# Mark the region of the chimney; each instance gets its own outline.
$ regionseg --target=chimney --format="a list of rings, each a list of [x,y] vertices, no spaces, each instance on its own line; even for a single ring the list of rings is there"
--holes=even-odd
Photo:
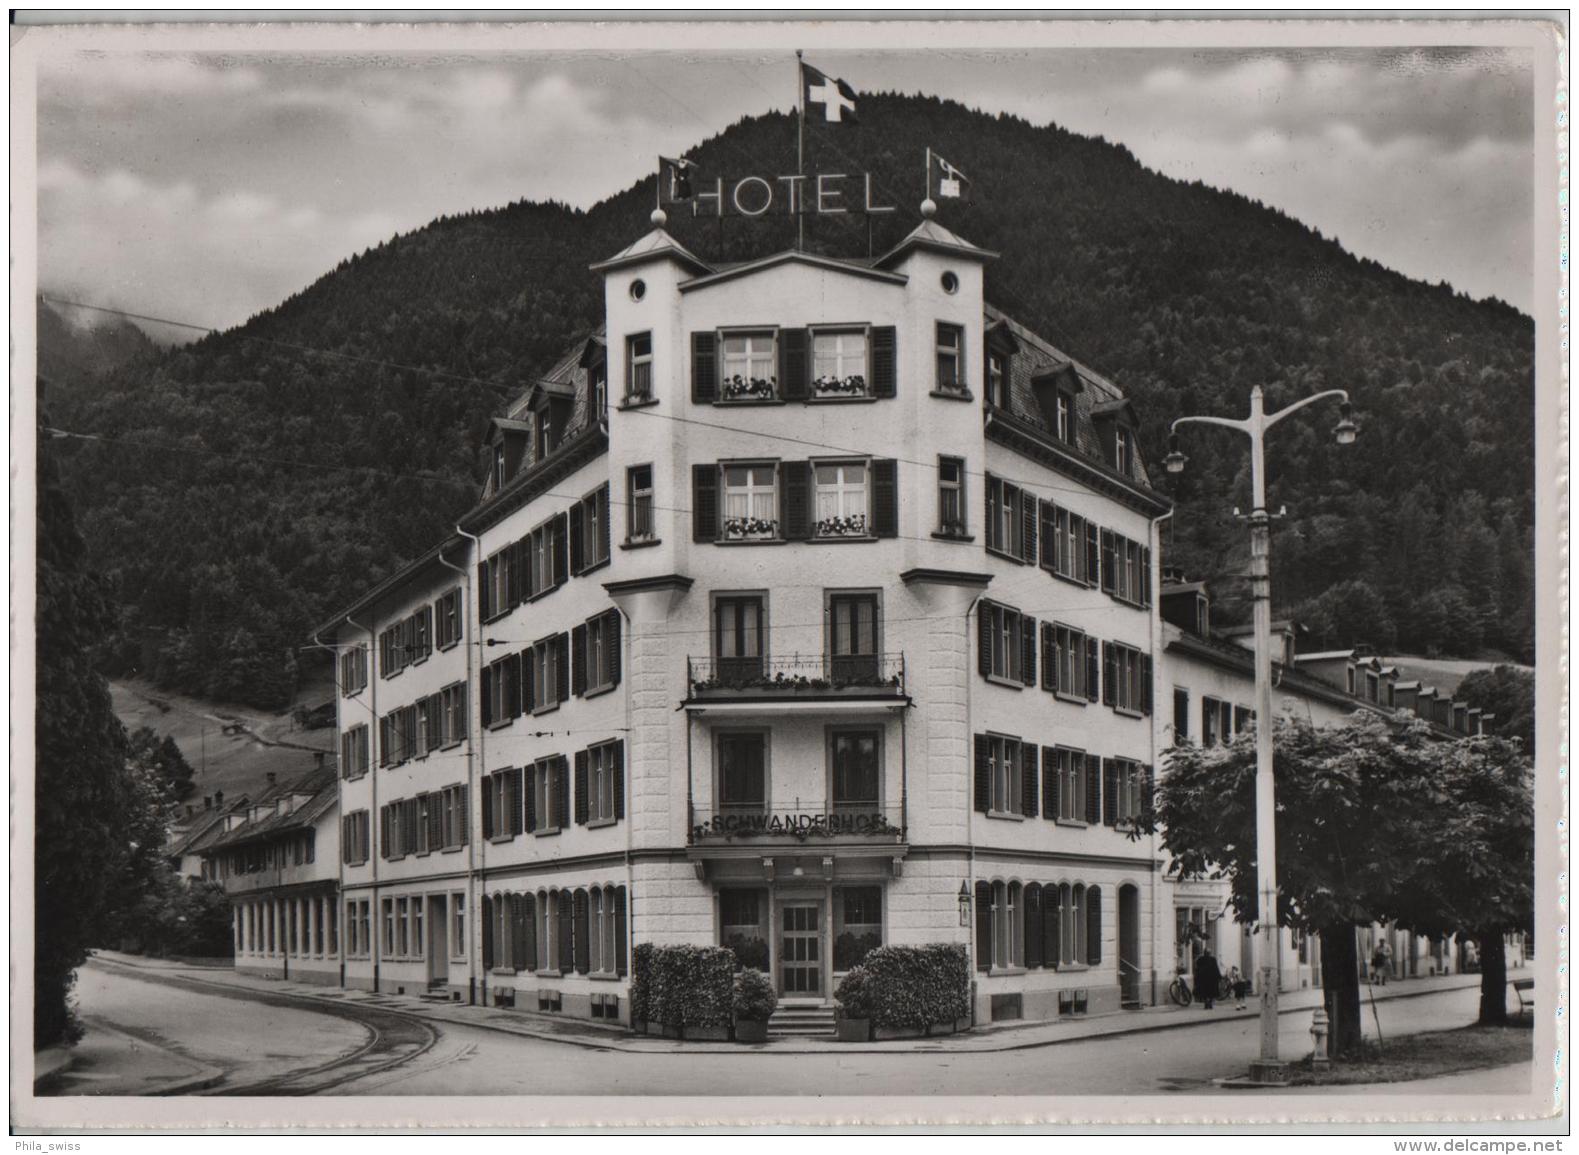
[[[315,761],[315,769],[320,771],[324,768],[326,752],[322,751],[316,751],[314,755]]]
[[[214,804],[214,800],[213,796],[204,796],[204,809],[207,810],[211,808]]]
[[[223,802],[224,796],[222,791],[216,791],[214,798],[214,806],[217,808],[222,806]]]
[[[266,773],[266,778],[268,785],[273,786],[276,782],[276,772],[270,771]]]

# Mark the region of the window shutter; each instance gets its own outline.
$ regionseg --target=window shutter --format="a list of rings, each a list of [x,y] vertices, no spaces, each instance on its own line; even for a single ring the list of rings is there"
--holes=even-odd
[[[538,776],[541,772],[540,768],[533,766],[523,767],[524,795],[524,832],[535,832],[540,824],[536,809],[537,790],[536,788]]]
[[[787,400],[803,400],[808,396],[810,376],[808,351],[809,345],[809,334],[805,328],[787,328],[778,330],[779,377],[782,396]]]
[[[524,812],[523,799],[526,771],[525,767],[504,770],[505,778],[505,803],[509,811],[507,828],[512,836],[524,833]]]
[[[896,396],[896,364],[896,329],[892,326],[875,326],[870,331],[871,388],[873,396],[879,398],[891,398]]]
[[[613,760],[613,789],[615,812],[615,818],[622,821],[625,816],[623,749],[623,740],[617,740],[610,749],[610,755]]]
[[[390,820],[389,805],[380,807],[380,857],[386,860],[390,859]]]
[[[1056,750],[1051,746],[1042,747],[1043,797],[1043,818],[1056,819],[1059,814],[1059,780]]]
[[[1105,757],[1102,761],[1103,767],[1103,825],[1116,826],[1118,819],[1118,784],[1119,760]]]
[[[628,971],[628,950],[627,895],[626,888],[622,886],[615,890],[615,967],[617,976],[625,976]]]
[[[898,532],[897,463],[894,459],[877,459],[872,462],[873,482],[874,534],[879,537],[896,537]]]
[[[1038,500],[1027,491],[1022,490],[1019,494],[1020,515],[1022,527],[1021,560],[1030,564],[1036,564],[1038,557],[1037,539],[1038,541]]]
[[[1034,687],[1037,682],[1036,672],[1037,654],[1036,619],[1022,615],[1020,635],[1021,655],[1021,679],[1023,686]]]
[[[1024,948],[1024,964],[1028,970],[1042,967],[1043,951],[1043,896],[1040,884],[1033,883],[1025,888],[1023,900],[1024,920],[1023,938]]]
[[[482,801],[482,835],[485,840],[492,837],[494,832],[493,793],[491,786],[492,775],[484,777],[482,781],[483,788]]]
[[[598,520],[598,541],[597,556],[602,561],[608,561],[610,557],[611,532],[610,515],[611,505],[609,484],[605,483],[599,490],[596,497]]]
[[[510,956],[512,969],[518,973],[526,968],[525,963],[527,956],[526,944],[527,928],[524,895],[513,894],[509,896],[511,940]]]
[[[574,819],[577,825],[584,825],[588,820],[589,809],[587,793],[588,789],[588,765],[589,757],[587,749],[575,752],[574,777],[575,794],[574,803]]]
[[[535,895],[528,893],[521,897],[522,909],[523,931],[521,942],[522,951],[516,962],[520,967],[530,972],[537,971],[537,916]]]
[[[781,534],[788,540],[800,540],[809,538],[811,532],[810,463],[805,461],[786,461],[781,463],[779,469]]]
[[[532,536],[530,534],[520,540],[519,563],[520,600],[524,601],[530,598],[537,584],[534,578],[534,551],[532,547]]]
[[[1056,528],[1056,506],[1050,501],[1038,500],[1039,516],[1040,565],[1050,570],[1055,569],[1057,545]]]
[[[1117,685],[1116,656],[1110,643],[1103,641],[1102,646],[1103,674],[1103,693],[1102,700],[1105,705],[1114,706],[1117,700]]]
[[[710,542],[716,539],[718,532],[718,497],[719,477],[717,465],[692,465],[692,476],[693,541]]]
[[[1152,601],[1151,552],[1150,547],[1142,547],[1141,552],[1141,583],[1140,600],[1142,604],[1149,607]]]
[[[1086,896],[1087,945],[1087,964],[1098,965],[1102,959],[1102,909],[1100,889],[1093,887],[1087,889]]]
[[[974,740],[975,775],[974,782],[974,806],[977,811],[986,813],[990,810],[991,800],[990,740],[984,735],[975,735]]]
[[[489,896],[484,895],[482,902],[482,963],[484,970],[490,970],[493,966],[494,947],[493,922],[493,902]]]
[[[1101,789],[1102,781],[1100,756],[1088,753],[1085,757],[1086,783],[1086,820],[1089,825],[1095,826],[1101,822]]]
[[[587,665],[589,656],[587,652],[587,628],[585,624],[573,626],[571,647],[572,669],[571,690],[574,696],[582,697],[587,687]]]
[[[1043,891],[1043,956],[1044,964],[1047,968],[1056,970],[1060,961],[1060,926],[1062,911],[1060,892],[1057,887],[1050,885]]]
[[[1153,673],[1152,656],[1148,653],[1140,655],[1139,661],[1142,682],[1141,693],[1141,706],[1143,714],[1151,715],[1153,707]]]
[[[1101,574],[1100,587],[1105,592],[1111,594],[1116,593],[1116,563],[1114,535],[1110,530],[1102,529],[1100,534],[1101,564]]]
[[[989,882],[976,882],[975,889],[976,954],[977,971],[987,972],[991,969],[993,940],[992,927],[992,888]]]
[[[485,622],[493,616],[494,610],[492,603],[491,584],[490,578],[491,566],[486,560],[478,564],[479,607],[480,619]]]
[[[1038,784],[1039,770],[1038,747],[1031,743],[1023,743],[1020,748],[1021,791],[1021,811],[1024,816],[1034,818],[1039,812],[1038,795]]]
[[[1149,816],[1153,813],[1155,801],[1155,771],[1153,765],[1146,765],[1143,772],[1143,792],[1140,801],[1142,816]]]
[[[568,518],[570,571],[573,574],[580,574],[585,566],[584,520],[582,514],[582,507],[579,503],[573,508],[572,515]]]
[[[692,374],[692,400],[696,403],[712,403],[717,399],[718,380],[717,337],[713,331],[694,331],[691,336]]]
[[[560,702],[568,701],[569,696],[570,670],[570,638],[568,633],[561,633],[550,644],[557,646],[556,677],[556,700]]]
[[[615,686],[619,684],[621,677],[621,632],[622,614],[617,608],[606,612],[603,634],[606,651],[606,667],[609,673],[610,686]]]
[[[530,584],[524,580],[527,572],[527,558],[531,555],[528,540],[523,538],[508,547],[502,559],[506,567],[506,599],[509,605],[500,609],[512,607],[525,601],[530,593]]]
[[[587,890],[577,889],[574,893],[574,968],[578,974],[587,974],[590,970],[589,901]]]
[[[1101,576],[1100,555],[1098,528],[1094,523],[1085,522],[1085,541],[1086,559],[1084,579],[1087,585],[1098,585]]]
[[[991,608],[987,602],[980,602],[978,606],[978,671],[984,677],[990,676],[992,671],[992,646],[993,636]]]
[[[506,705],[511,717],[517,717],[526,712],[530,712],[530,700],[522,697],[523,668],[530,669],[530,661],[529,650],[522,653],[513,654],[505,659],[502,671],[507,683],[506,698]]]
[[[1041,626],[1042,685],[1044,689],[1056,692],[1058,688],[1057,680],[1058,670],[1057,638],[1056,629],[1052,624],[1044,622]]]
[[[558,906],[558,968],[561,973],[570,973],[574,968],[573,938],[574,932],[574,921],[572,911],[573,898],[570,891],[560,891]]]
[[[1085,640],[1087,685],[1087,699],[1091,702],[1099,701],[1101,679],[1099,665],[1097,640],[1088,636]]]
[[[570,774],[568,762],[563,756],[558,756],[554,770],[556,777],[556,787],[554,797],[557,809],[557,825],[562,829],[569,826],[570,799],[569,798]]]
[[[553,543],[553,585],[557,586],[563,584],[567,579],[566,567],[567,557],[568,519],[567,514],[561,513],[555,517],[552,527]]]
[[[1007,543],[998,540],[999,531],[996,513],[1001,496],[1001,482],[988,473],[984,478],[985,520],[985,546],[990,549],[1006,548]]]

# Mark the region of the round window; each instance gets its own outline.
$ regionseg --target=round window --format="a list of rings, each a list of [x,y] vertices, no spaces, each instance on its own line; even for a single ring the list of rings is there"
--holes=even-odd
[[[946,293],[953,294],[958,291],[959,283],[957,276],[952,272],[943,272],[941,279],[941,284],[943,289]]]
[[[633,301],[640,301],[644,298],[646,291],[646,286],[644,280],[636,279],[630,284],[630,295]]]

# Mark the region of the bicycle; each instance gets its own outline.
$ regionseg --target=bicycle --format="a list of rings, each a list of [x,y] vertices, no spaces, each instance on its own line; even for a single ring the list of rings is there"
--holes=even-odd
[[[1171,1001],[1177,1005],[1183,1007],[1191,1005],[1194,996],[1188,981],[1182,973],[1174,978],[1168,989],[1168,994]]]

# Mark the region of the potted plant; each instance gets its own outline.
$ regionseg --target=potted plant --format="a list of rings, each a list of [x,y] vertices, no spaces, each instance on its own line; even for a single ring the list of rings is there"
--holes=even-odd
[[[750,968],[739,971],[734,980],[733,1007],[736,1041],[746,1043],[761,1043],[766,1041],[768,1021],[777,1008],[778,1000],[771,981],[763,972]]]
[[[841,1042],[868,1042],[871,1035],[871,1001],[868,987],[869,973],[862,966],[856,966],[846,974],[835,992],[835,997],[839,1005],[839,1012],[836,1022],[837,1039]]]

